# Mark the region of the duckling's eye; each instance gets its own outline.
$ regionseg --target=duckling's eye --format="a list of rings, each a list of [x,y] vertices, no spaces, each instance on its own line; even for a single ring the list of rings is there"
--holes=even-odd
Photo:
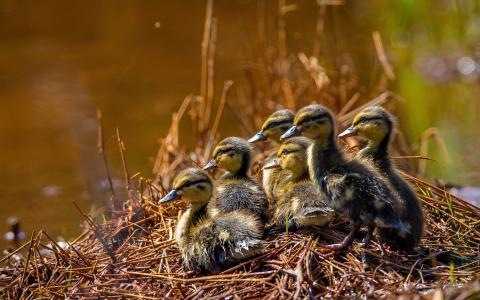
[[[220,149],[222,150],[218,150],[215,155],[215,157],[222,156],[220,155],[229,154],[227,155],[231,156],[230,154],[232,153],[232,149]]]
[[[205,179],[198,179],[200,180],[192,181],[188,181],[190,180],[185,181],[182,185],[176,188],[177,190],[181,190],[185,188],[187,188],[193,185],[197,185],[200,186],[198,184],[203,182],[207,182],[206,181]]]
[[[273,121],[271,122],[265,126],[264,130],[272,129],[277,127],[280,128],[284,128],[288,126],[288,128],[287,129],[291,127],[290,124],[282,126],[283,124],[287,124],[288,121]]]
[[[182,186],[182,188],[190,187],[193,183],[194,182],[186,181]]]
[[[358,121],[353,125],[355,126],[364,123],[371,122],[377,124],[381,123],[382,119],[381,117],[377,117],[373,116],[374,117],[361,116]]]
[[[226,155],[230,157],[232,157],[234,155],[233,151],[229,150],[227,151],[225,151],[220,154],[222,155]]]
[[[281,155],[291,154],[292,153],[296,152],[298,151],[294,150],[283,149],[281,153]]]
[[[364,116],[362,116],[357,123],[363,123],[369,120]]]

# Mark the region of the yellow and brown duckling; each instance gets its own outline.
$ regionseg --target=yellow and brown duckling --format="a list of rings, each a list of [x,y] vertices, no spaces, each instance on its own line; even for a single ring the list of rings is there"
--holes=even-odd
[[[259,220],[247,212],[239,210],[210,217],[207,211],[207,205],[212,197],[213,185],[209,176],[201,170],[192,168],[181,171],[174,181],[172,190],[159,201],[162,203],[177,199],[185,200],[190,206],[181,216],[176,228],[176,240],[185,266],[196,271],[215,274],[234,264],[238,263],[243,259],[259,254],[263,249],[263,243],[261,239],[263,231],[263,226]]]
[[[217,184],[216,189],[218,196],[213,199],[209,205],[209,212],[213,215],[219,213],[231,212],[240,209],[244,209],[259,219],[265,224],[268,220],[268,204],[266,195],[261,185],[248,176],[252,151],[248,143],[244,140],[237,137],[228,137],[221,141],[215,148],[213,152],[213,158],[208,164],[204,166],[204,170],[215,168],[225,169],[228,172],[221,178]]]
[[[324,196],[310,180],[307,162],[307,150],[312,141],[304,137],[294,137],[284,142],[280,147],[278,151],[277,158],[263,167],[268,169],[273,168],[280,168],[286,172],[285,180],[276,187],[279,198],[275,205],[271,222],[276,226],[283,228],[296,229],[301,227],[318,226],[324,226],[330,222],[334,216],[334,211],[326,205]]]
[[[368,232],[363,241],[366,249],[369,245],[376,227],[400,229],[405,236],[410,233],[395,212],[399,201],[396,195],[380,175],[372,168],[356,160],[348,160],[339,148],[336,141],[336,128],[333,114],[322,105],[314,104],[305,107],[297,112],[293,126],[281,138],[285,139],[295,135],[302,134],[314,141],[308,152],[308,164],[311,178],[317,186],[326,196],[327,204],[338,213],[346,217],[353,224],[350,232],[340,244],[328,245],[333,249],[340,249],[348,247],[353,241],[355,235],[363,225],[368,225]]]
[[[405,225],[410,230],[411,235],[404,236],[395,229],[391,228],[382,229],[378,232],[381,239],[389,243],[397,249],[401,249],[407,251],[412,251],[419,243],[424,231],[424,217],[421,205],[416,195],[410,186],[398,173],[390,158],[389,146],[391,142],[395,126],[395,121],[392,115],[382,108],[377,106],[367,108],[358,114],[353,120],[352,125],[338,136],[344,138],[350,136],[360,136],[368,139],[368,145],[357,154],[357,158],[362,159],[366,159],[372,161],[377,170],[389,181],[393,189],[398,193],[400,201],[400,218]]]
[[[294,114],[291,110],[283,109],[275,112],[270,115],[263,124],[261,130],[247,141],[250,143],[256,143],[262,141],[270,140],[275,142],[280,143],[280,138],[293,124]],[[263,177],[262,184],[268,197],[276,200],[277,196],[274,192],[278,183],[284,178],[285,171],[279,168],[264,168],[262,172]],[[277,152],[275,151],[265,159],[265,165],[269,165],[276,156]]]

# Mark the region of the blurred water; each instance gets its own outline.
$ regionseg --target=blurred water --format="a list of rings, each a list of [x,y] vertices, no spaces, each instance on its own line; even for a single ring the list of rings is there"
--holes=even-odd
[[[71,203],[76,202],[85,210],[103,206],[108,197],[102,161],[96,151],[96,108],[103,110],[108,153],[116,182],[121,182],[122,172],[114,136],[115,128],[119,126],[127,148],[127,158],[132,174],[138,172],[149,176],[158,145],[157,139],[167,133],[172,113],[188,93],[199,93],[200,63],[200,47],[203,31],[205,1],[68,1],[0,0],[0,171],[0,231],[6,232],[8,227],[4,221],[13,214],[20,219],[27,236],[33,228],[43,228],[55,235],[70,236],[79,232],[80,216]],[[393,88],[407,100],[402,106],[404,124],[413,145],[417,145],[422,131],[431,126],[442,127],[455,164],[448,166],[440,164],[429,168],[430,176],[441,176],[457,183],[479,183],[479,173],[477,121],[479,106],[476,98],[478,86],[477,54],[479,30],[478,7],[448,6],[461,1],[447,1],[430,16],[433,3],[418,4],[414,1],[366,1],[357,0],[344,7],[329,9],[326,31],[331,44],[323,54],[334,60],[349,54],[359,73],[361,83],[371,89],[374,79],[370,72],[375,60],[371,39],[372,30],[380,30],[398,77]],[[239,82],[242,78],[242,65],[255,48],[256,18],[259,0],[216,1],[215,10],[219,25],[216,68],[216,81],[221,84],[226,78]],[[312,53],[318,9],[315,1],[294,1],[298,9],[287,16],[288,43],[291,50]],[[468,35],[447,35],[452,26],[461,32],[466,25]],[[225,125],[224,132],[240,133],[234,125]],[[276,5],[272,0],[268,6],[273,14]]]

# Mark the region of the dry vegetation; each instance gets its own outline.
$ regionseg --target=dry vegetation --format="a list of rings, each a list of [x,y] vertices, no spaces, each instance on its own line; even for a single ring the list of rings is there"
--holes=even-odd
[[[480,272],[480,209],[417,177],[413,165],[422,157],[408,156],[408,150],[401,134],[397,135],[395,151],[396,158],[406,166],[404,175],[416,188],[425,210],[427,221],[427,231],[417,255],[408,255],[380,248],[375,242],[368,252],[371,257],[371,267],[365,270],[360,260],[361,246],[355,245],[351,250],[335,253],[321,246],[327,243],[341,240],[347,233],[345,223],[338,223],[314,233],[304,232],[285,233],[268,237],[265,253],[212,277],[184,270],[173,236],[178,216],[185,207],[179,203],[157,206],[157,199],[164,194],[177,170],[206,162],[214,144],[218,141],[222,116],[227,108],[233,114],[247,137],[258,128],[265,116],[280,107],[298,108],[308,103],[317,102],[324,104],[336,112],[340,127],[345,127],[356,112],[369,105],[385,105],[394,110],[397,96],[388,91],[388,81],[395,77],[388,63],[378,33],[373,33],[373,40],[380,65],[377,85],[367,94],[360,93],[356,78],[348,65],[339,66],[338,71],[328,71],[314,58],[301,53],[290,53],[286,50],[284,26],[278,27],[275,46],[264,48],[265,56],[255,58],[245,66],[246,82],[236,87],[238,101],[232,102],[228,98],[234,82],[225,81],[222,94],[214,98],[214,60],[217,23],[212,12],[212,4],[209,0],[202,51],[201,91],[199,96],[188,96],[172,118],[172,125],[166,137],[161,142],[154,168],[157,179],[131,178],[123,155],[124,149],[119,133],[118,140],[125,170],[125,183],[128,199],[119,199],[113,194],[111,220],[100,222],[85,214],[86,228],[84,233],[69,243],[60,245],[44,231],[34,232],[28,242],[14,252],[0,260],[0,283],[5,299],[50,297],[95,299],[100,298],[137,297],[147,299],[164,298],[213,299],[231,296],[238,298],[312,298],[368,295],[373,296],[414,296],[432,289],[468,283]],[[188,150],[181,145],[179,138],[179,123],[188,121],[195,128],[197,140],[194,150]],[[258,148],[253,174],[259,174],[259,161],[271,148],[270,144]],[[326,7],[320,5],[317,29],[321,30]],[[289,8],[280,5],[278,18],[280,26]],[[103,149],[101,125],[99,131],[99,150]],[[355,145],[346,145],[349,151],[355,151]],[[25,253],[23,258],[18,258],[17,253]]]

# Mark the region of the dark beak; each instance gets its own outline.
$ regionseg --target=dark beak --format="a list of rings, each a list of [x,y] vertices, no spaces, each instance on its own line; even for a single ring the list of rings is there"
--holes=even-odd
[[[172,200],[179,199],[180,197],[175,189],[173,189],[166,195],[161,199],[160,198],[159,203],[164,203]]]
[[[217,166],[214,160],[213,159],[209,161],[203,168],[203,170],[209,170],[215,168],[217,168]]]
[[[337,136],[340,138],[345,138],[351,136],[355,136],[356,134],[356,132],[353,126],[351,126]]]
[[[291,137],[295,136],[300,135],[300,131],[298,130],[297,126],[293,126],[279,138],[282,140],[284,140]]]
[[[279,168],[280,166],[277,159],[274,159],[270,161],[263,166],[263,170],[271,169],[275,168]]]
[[[249,143],[253,143],[261,141],[263,141],[267,140],[267,138],[264,134],[263,131],[259,131],[258,133],[253,136],[253,137],[248,140]]]

